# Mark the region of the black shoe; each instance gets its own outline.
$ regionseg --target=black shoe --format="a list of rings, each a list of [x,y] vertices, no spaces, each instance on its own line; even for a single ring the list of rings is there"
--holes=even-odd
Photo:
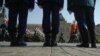
[[[56,40],[57,36],[57,34],[56,33],[52,33],[51,42],[51,47],[53,47],[57,46]]]
[[[44,42],[43,47],[50,47],[51,46],[50,43],[45,43]]]
[[[96,47],[95,43],[94,45],[91,45],[91,48],[96,48]]]
[[[18,46],[27,46],[27,44],[25,42],[21,41],[19,41],[18,44]]]
[[[11,41],[10,45],[11,47],[18,46],[17,37],[16,39],[16,34],[10,34],[10,41]]]
[[[11,42],[10,46],[13,47],[14,47],[18,46],[18,42],[14,41],[15,42]]]
[[[79,44],[81,45],[77,45],[77,47],[84,47],[89,48],[89,44]]]
[[[57,43],[51,43],[51,47],[53,47],[57,46]]]
[[[45,44],[44,42],[43,47],[50,47],[50,38],[51,38],[50,34],[45,34]]]
[[[27,45],[24,40],[24,36],[25,38],[24,34],[19,34],[17,38],[18,47],[19,46],[27,46]]]
[[[13,47],[23,46],[27,46],[25,42],[19,41],[21,42],[15,41],[17,42],[11,42],[10,46]]]
[[[96,48],[96,46],[92,46],[91,48]]]

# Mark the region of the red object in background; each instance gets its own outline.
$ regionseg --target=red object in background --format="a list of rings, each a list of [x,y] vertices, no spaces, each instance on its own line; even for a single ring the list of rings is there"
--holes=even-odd
[[[78,28],[77,22],[76,21],[73,21],[72,25],[71,23],[71,33],[73,33],[77,32]]]

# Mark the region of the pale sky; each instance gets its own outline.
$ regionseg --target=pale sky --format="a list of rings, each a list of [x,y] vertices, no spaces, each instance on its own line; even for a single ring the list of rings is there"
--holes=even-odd
[[[35,4],[35,8],[31,13],[29,10],[28,19],[28,24],[42,24],[42,18],[43,14],[42,13],[42,9],[41,9],[36,5],[38,4]],[[70,23],[74,20],[74,16],[73,13],[70,15],[67,10],[67,0],[64,0],[64,7],[62,11],[60,12],[64,15],[63,16],[68,23]],[[96,24],[100,24],[100,6],[99,8],[100,4],[100,0],[98,0],[96,1],[95,14],[95,22]]]

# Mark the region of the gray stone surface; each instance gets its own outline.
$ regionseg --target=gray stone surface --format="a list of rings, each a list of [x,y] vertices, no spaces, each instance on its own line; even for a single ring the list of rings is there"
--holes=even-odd
[[[0,56],[100,56],[100,44],[97,44],[97,48],[80,48],[76,47],[76,43],[71,44],[73,43],[58,43],[58,46],[56,47],[42,47],[43,43],[39,42],[40,43],[37,43],[33,42],[35,43],[30,42],[30,44],[28,41],[27,45],[28,44],[26,47],[11,47],[9,46],[10,42],[0,42]]]

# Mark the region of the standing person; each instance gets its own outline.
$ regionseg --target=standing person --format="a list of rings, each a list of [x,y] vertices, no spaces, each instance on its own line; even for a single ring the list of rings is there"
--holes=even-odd
[[[79,46],[78,44],[77,47],[89,47],[89,38],[91,41],[91,46],[92,48],[96,48],[96,42],[95,29],[94,15],[94,13],[96,0],[76,0],[78,1],[72,0],[68,0],[68,4],[67,2],[68,6],[68,11],[70,11],[74,12],[75,19],[76,19],[78,24],[80,33],[82,38],[82,42]]]
[[[77,37],[78,26],[76,21],[73,21],[73,24],[72,22],[71,27],[70,38],[69,42],[74,42],[74,41]]]
[[[64,0],[38,0],[38,4],[43,10],[43,22],[42,23],[43,31],[45,35],[45,42],[43,46],[57,46],[56,39],[57,35],[59,31],[59,20],[60,22],[59,17],[59,12],[63,7]]]
[[[23,37],[24,39],[24,35],[26,32],[27,22],[28,10],[33,10],[34,6],[34,0],[5,0],[6,4],[6,6],[9,10],[9,15],[8,16],[9,20],[8,25],[8,31],[11,38],[11,46],[26,46],[26,42],[25,44]],[[17,26],[17,16],[20,16],[18,18],[19,22],[18,27],[18,32],[17,31],[16,24]],[[16,38],[16,33],[19,33],[18,34]]]

